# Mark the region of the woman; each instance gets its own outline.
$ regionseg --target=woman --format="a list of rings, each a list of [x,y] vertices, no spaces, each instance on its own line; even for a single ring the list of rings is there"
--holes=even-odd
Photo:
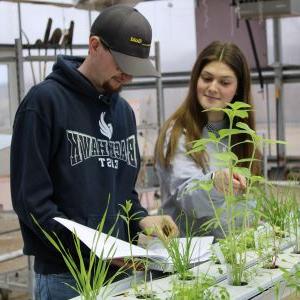
[[[162,189],[162,206],[163,212],[172,216],[178,223],[182,234],[186,233],[186,220],[195,230],[214,215],[212,206],[206,191],[192,189],[195,180],[201,180],[206,181],[213,178],[213,188],[210,195],[216,207],[223,207],[225,189],[229,182],[229,174],[228,169],[219,169],[215,166],[211,153],[221,151],[212,143],[208,144],[206,151],[195,153],[189,155],[185,154],[190,148],[190,142],[208,136],[209,131],[216,132],[223,128],[228,128],[228,119],[224,112],[204,112],[203,110],[217,107],[222,108],[226,107],[228,102],[243,101],[251,105],[250,74],[246,60],[240,49],[236,45],[229,43],[213,42],[202,51],[198,57],[192,71],[188,93],[184,102],[166,122],[162,128],[157,141],[155,153],[157,169]],[[251,144],[245,143],[233,148],[234,153],[240,158],[250,157],[253,149]],[[242,175],[233,174],[233,188],[236,193],[242,192],[246,187],[246,180]],[[253,112],[249,112],[249,118],[242,120],[255,130]],[[252,166],[252,174],[259,174],[260,165],[256,161]],[[235,135],[233,143],[246,139],[244,135]],[[219,236],[220,230],[209,233]],[[178,218],[183,212],[188,218]],[[255,157],[260,157],[258,152]]]

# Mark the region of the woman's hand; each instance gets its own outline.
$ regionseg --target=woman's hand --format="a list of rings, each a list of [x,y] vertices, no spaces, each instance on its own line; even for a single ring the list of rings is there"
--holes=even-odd
[[[218,192],[224,193],[228,193],[229,191],[230,180],[229,169],[223,169],[214,172],[213,183]],[[233,192],[236,194],[243,192],[246,188],[247,184],[246,183],[246,178],[242,175],[233,172],[232,177],[232,182]]]

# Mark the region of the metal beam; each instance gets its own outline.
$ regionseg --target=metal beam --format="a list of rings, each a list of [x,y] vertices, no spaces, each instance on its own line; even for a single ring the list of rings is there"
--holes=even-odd
[[[273,30],[274,52],[274,78],[275,90],[276,124],[276,139],[285,141],[285,124],[284,107],[283,100],[284,102],[283,91],[283,84],[282,60],[281,45],[282,47],[281,38],[281,19],[277,18],[273,18]],[[286,167],[286,156],[285,145],[281,144],[276,144],[277,154],[277,167],[283,169],[283,174]]]

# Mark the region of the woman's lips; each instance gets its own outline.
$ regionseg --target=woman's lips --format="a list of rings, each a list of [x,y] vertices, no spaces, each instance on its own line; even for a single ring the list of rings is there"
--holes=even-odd
[[[208,99],[209,100],[222,100],[220,98],[207,95],[205,95]]]

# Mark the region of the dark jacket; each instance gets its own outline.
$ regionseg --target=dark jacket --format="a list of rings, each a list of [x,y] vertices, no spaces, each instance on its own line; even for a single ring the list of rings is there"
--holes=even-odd
[[[18,215],[24,242],[24,254],[35,256],[35,271],[44,274],[65,272],[66,268],[61,256],[46,239],[34,223],[30,213],[34,216],[43,229],[57,233],[66,247],[72,249],[73,242],[71,234],[52,218],[57,216],[64,217],[94,228],[98,225],[107,207],[108,211],[104,231],[108,232],[115,222],[118,214],[121,210],[120,205],[129,199],[133,202],[132,213],[139,212],[139,217],[144,217],[148,213],[141,207],[134,187],[139,169],[140,160],[137,142],[135,117],[133,111],[126,101],[117,94],[108,95],[99,93],[92,85],[77,69],[83,60],[75,57],[59,57],[51,73],[43,82],[32,88],[21,103],[15,117],[11,150],[11,186],[13,207]],[[128,235],[124,221],[119,218],[113,234],[126,241]],[[137,220],[131,224],[133,236],[138,231]]]

